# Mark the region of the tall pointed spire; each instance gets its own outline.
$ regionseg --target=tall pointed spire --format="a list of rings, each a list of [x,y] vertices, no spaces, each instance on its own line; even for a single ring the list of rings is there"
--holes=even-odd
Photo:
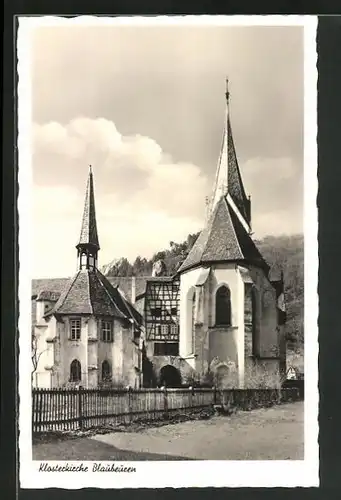
[[[225,92],[226,102],[226,108],[225,125],[222,146],[219,158],[211,201],[210,208],[210,213],[213,213],[214,209],[221,197],[229,195],[235,208],[238,212],[238,216],[242,217],[247,225],[250,226],[251,220],[250,200],[246,195],[239,168],[233,140],[229,109],[230,99],[230,94],[229,90],[228,79],[226,79],[226,88]]]
[[[98,238],[97,226],[95,208],[94,188],[92,168],[90,164],[86,191],[83,215],[80,235],[79,242],[76,247],[78,251],[79,263],[79,267],[80,269],[84,268],[89,269],[97,267],[97,262],[98,252],[100,248]]]

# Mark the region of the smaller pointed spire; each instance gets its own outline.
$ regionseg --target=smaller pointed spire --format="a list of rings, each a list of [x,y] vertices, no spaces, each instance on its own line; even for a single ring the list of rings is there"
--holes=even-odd
[[[95,207],[94,188],[92,166],[89,164],[89,172],[86,190],[83,215],[80,235],[79,242],[76,247],[78,251],[78,255],[80,258],[80,268],[85,267],[87,268],[96,266],[98,250],[100,249],[98,237],[96,217]]]

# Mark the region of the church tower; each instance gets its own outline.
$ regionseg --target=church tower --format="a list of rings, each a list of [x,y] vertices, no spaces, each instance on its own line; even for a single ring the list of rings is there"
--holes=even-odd
[[[223,195],[227,197],[231,206],[245,226],[247,231],[251,232],[251,206],[250,197],[247,197],[245,191],[237,159],[232,133],[230,114],[230,95],[228,85],[228,80],[226,80],[226,90],[225,95],[226,99],[225,114],[225,122],[222,145],[218,162],[212,194],[208,208],[209,212],[207,216],[211,215],[218,202]]]
[[[45,380],[44,384],[56,387],[67,384],[94,387],[105,384],[123,384],[138,388],[141,383],[141,354],[139,346],[143,322],[142,316],[120,292],[97,268],[99,244],[96,219],[93,174],[90,166],[88,177],[80,237],[77,245],[78,269],[76,273],[54,297],[54,302],[38,320],[37,331],[44,331],[44,337],[50,346],[50,356],[48,366],[50,378],[44,375],[45,367],[39,367],[39,375],[36,385],[41,385],[40,380]]]
[[[276,291],[269,278],[269,268],[256,246],[251,237],[251,202],[245,191],[239,167],[232,134],[230,115],[230,98],[228,86],[226,81],[226,105],[223,141],[216,172],[212,195],[208,201],[207,218],[203,229],[179,270],[180,278],[180,354],[204,380],[208,375],[218,375],[228,383],[240,387],[245,386],[246,371],[252,370],[256,366],[276,371],[279,367],[279,346],[280,342],[277,318]]]
[[[84,269],[90,269],[97,268],[99,245],[97,227],[95,207],[94,189],[92,168],[90,165],[89,170],[89,174],[87,183],[83,215],[79,242],[76,247],[78,252],[79,266],[79,270]]]

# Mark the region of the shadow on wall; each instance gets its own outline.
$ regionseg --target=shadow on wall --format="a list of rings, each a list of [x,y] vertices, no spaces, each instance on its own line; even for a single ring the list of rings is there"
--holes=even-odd
[[[157,387],[157,380],[154,371],[153,363],[148,359],[146,352],[145,344],[143,342],[142,351],[142,363],[143,383],[143,387],[146,388],[153,388]]]

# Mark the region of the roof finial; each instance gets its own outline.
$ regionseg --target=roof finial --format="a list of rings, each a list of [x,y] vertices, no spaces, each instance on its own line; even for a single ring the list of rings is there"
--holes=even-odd
[[[92,174],[92,166],[90,163],[89,168],[89,173]]]
[[[227,102],[229,102],[230,93],[229,90],[229,80],[227,76],[226,79],[226,90],[225,94]]]

